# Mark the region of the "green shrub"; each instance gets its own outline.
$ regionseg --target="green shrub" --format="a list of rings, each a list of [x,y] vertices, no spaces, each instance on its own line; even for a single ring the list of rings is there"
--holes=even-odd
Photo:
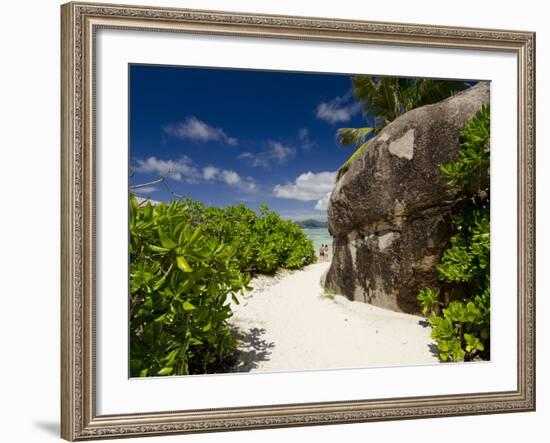
[[[130,201],[130,362],[132,376],[147,376],[214,372],[234,351],[234,339],[226,320],[232,315],[227,300],[228,293],[234,297],[248,284],[249,278],[239,270],[236,252],[232,247],[213,237],[204,234],[200,226],[194,226],[189,222],[188,208],[182,203],[174,202],[167,206],[163,203],[154,207],[149,203],[140,207],[134,197]]]
[[[490,162],[490,113],[489,106],[483,105],[481,110],[468,122],[464,129],[460,134],[461,147],[458,153],[458,160],[450,163],[441,168],[442,175],[449,185],[465,188],[480,184],[480,177],[486,175]]]
[[[139,205],[135,197],[130,197],[130,376],[154,376],[208,373],[223,371],[234,351],[236,344],[227,321],[232,315],[228,296],[238,303],[237,295],[248,288],[251,272],[275,272],[279,267],[298,268],[316,260],[312,243],[295,223],[282,220],[264,205],[259,216],[243,205],[225,208],[207,208],[201,203],[191,200],[154,206],[149,203]]]
[[[243,204],[221,208],[212,207],[206,208],[202,203],[186,200],[192,210],[193,218],[200,223],[206,232],[232,246],[238,252],[237,257],[240,269],[250,273],[272,273],[281,268],[296,269],[315,262],[316,258],[313,244],[298,225],[291,221],[283,220],[274,212],[270,211],[266,205],[261,205],[259,215]]]
[[[429,288],[425,288],[420,291],[417,297],[420,303],[422,310],[422,314],[425,316],[429,315],[434,317],[438,313],[442,304],[440,300],[440,291]]]
[[[461,202],[460,209],[453,219],[454,233],[436,268],[442,291],[435,291],[427,287],[419,292],[418,299],[424,315],[429,315],[428,321],[433,328],[431,337],[436,341],[439,351],[439,356],[442,361],[467,361],[478,358],[490,359],[490,220],[489,187],[483,187],[483,178],[489,167],[490,120],[488,106],[484,106],[467,124],[460,134],[461,145],[458,154],[458,160],[442,167],[441,171],[444,179],[451,186],[474,190],[474,197]],[[440,299],[447,300],[460,297],[447,304]]]

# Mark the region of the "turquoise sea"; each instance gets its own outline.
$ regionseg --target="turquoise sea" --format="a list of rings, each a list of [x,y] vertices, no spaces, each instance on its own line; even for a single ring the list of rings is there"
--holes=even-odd
[[[303,232],[307,235],[309,239],[313,241],[315,250],[318,257],[319,255],[319,250],[322,244],[327,244],[329,247],[329,257],[333,256],[332,255],[332,238],[329,233],[328,229],[324,228],[302,228]]]

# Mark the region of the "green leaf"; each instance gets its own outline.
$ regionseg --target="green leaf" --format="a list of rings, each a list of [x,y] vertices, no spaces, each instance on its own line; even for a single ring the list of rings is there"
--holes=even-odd
[[[188,301],[185,301],[182,306],[185,311],[190,311],[198,309],[193,305],[193,304]]]
[[[199,227],[197,227],[194,231],[189,241],[189,244],[193,244],[198,238],[201,233],[201,228]]]
[[[159,238],[162,246],[170,250],[175,248],[177,245],[159,226],[158,230]]]
[[[166,279],[170,273],[173,268],[173,265],[170,265],[168,269],[162,277],[158,280],[153,289],[154,290],[156,291],[165,283]]]
[[[188,273],[192,272],[192,268],[191,267],[185,259],[185,257],[181,255],[177,257],[177,265],[179,269],[183,272]]]
[[[190,290],[193,286],[195,282],[191,275],[191,277],[179,284],[175,292],[175,295],[178,296]]]
[[[172,366],[179,351],[179,348],[176,348],[168,354],[168,355],[165,359],[165,363],[168,367],[172,367]]]
[[[161,376],[170,375],[173,371],[173,367],[165,367],[158,371],[157,375]]]
[[[150,202],[148,202],[143,209],[144,218],[148,220],[152,217],[153,210],[152,206]]]
[[[151,244],[148,245],[149,249],[150,249],[155,252],[168,252],[171,250],[167,248],[166,248]]]

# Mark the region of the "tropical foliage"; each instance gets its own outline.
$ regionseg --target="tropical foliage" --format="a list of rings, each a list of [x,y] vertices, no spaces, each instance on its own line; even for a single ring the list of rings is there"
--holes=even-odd
[[[140,205],[135,197],[130,198],[130,376],[159,376],[220,372],[228,363],[235,348],[235,341],[227,320],[232,316],[230,299],[237,303],[239,295],[249,288],[250,276],[256,272],[273,272],[280,267],[297,268],[315,261],[313,245],[293,222],[282,220],[264,205],[259,216],[243,205],[225,208],[206,208],[203,204],[190,200],[153,206],[150,202]]]
[[[461,148],[458,153],[459,161],[452,162],[442,167],[441,171],[448,184],[458,187],[467,188],[474,193],[479,193],[484,185],[482,178],[486,177],[490,162],[490,112],[488,106],[483,106],[473,119],[467,124],[461,134]]]
[[[242,204],[225,208],[207,207],[202,203],[189,199],[185,201],[194,223],[198,223],[209,235],[233,247],[237,252],[236,256],[241,270],[248,273],[274,273],[278,268],[297,269],[316,261],[315,251],[312,243],[296,223],[288,220],[283,220],[274,212],[270,211],[267,205],[261,205],[259,216],[251,209]]]
[[[363,104],[365,116],[369,115],[374,118],[374,127],[354,128],[342,128],[338,131],[337,138],[342,145],[354,147],[355,151],[339,169],[337,175],[337,181],[345,174],[354,160],[367,146],[371,137],[386,125],[404,113],[421,106],[435,103],[451,96],[468,87],[467,83],[460,81],[425,79],[415,79],[390,77],[354,76],[352,80],[352,90],[357,100]]]
[[[467,83],[459,81],[392,77],[352,76],[352,88],[355,96],[364,106],[365,113],[371,113],[375,118],[375,125],[378,130],[404,113],[418,107],[438,102],[468,87]]]
[[[460,134],[461,145],[457,160],[446,165],[441,168],[443,178],[451,186],[467,189],[475,189],[474,197],[465,199],[453,220],[454,233],[436,268],[442,291],[426,288],[419,292],[418,298],[423,314],[429,316],[428,321],[433,328],[431,337],[436,341],[439,351],[439,356],[442,361],[469,361],[475,359],[490,359],[490,235],[489,188],[482,178],[487,175],[489,164],[490,123],[489,108],[485,105],[467,124]]]

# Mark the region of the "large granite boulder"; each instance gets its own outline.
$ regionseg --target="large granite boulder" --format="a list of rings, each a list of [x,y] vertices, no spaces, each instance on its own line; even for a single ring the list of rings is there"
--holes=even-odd
[[[330,198],[328,209],[329,230],[333,238],[333,260],[323,282],[326,288],[354,300],[366,302],[383,308],[410,313],[420,313],[416,296],[423,287],[438,288],[438,283],[435,268],[451,235],[451,218],[457,202],[465,197],[465,192],[448,186],[441,177],[440,166],[455,160],[459,145],[459,134],[469,119],[489,101],[489,83],[484,82],[439,103],[415,109],[401,116],[385,127],[370,143],[368,147],[356,158],[347,172],[338,182]]]

